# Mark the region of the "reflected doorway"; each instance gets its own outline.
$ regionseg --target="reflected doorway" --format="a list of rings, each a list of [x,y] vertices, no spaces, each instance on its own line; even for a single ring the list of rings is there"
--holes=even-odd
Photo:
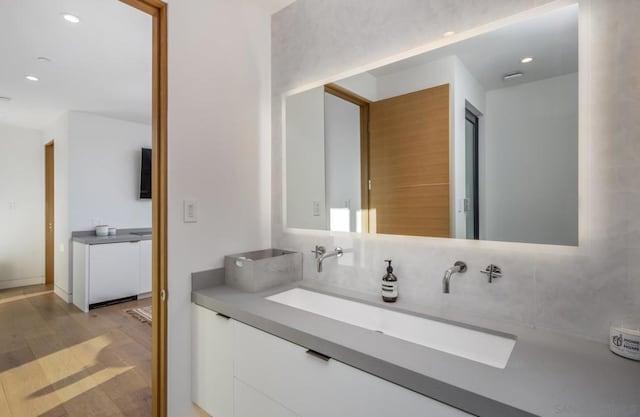
[[[479,173],[478,161],[479,139],[479,118],[475,113],[466,108],[465,123],[465,196],[463,209],[466,215],[466,238],[469,239],[479,240]]]

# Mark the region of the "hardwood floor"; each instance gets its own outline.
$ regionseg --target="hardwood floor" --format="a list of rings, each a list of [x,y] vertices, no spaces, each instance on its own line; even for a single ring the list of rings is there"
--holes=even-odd
[[[85,314],[54,295],[49,287],[40,285],[0,291],[0,416],[15,417],[94,417],[151,416],[151,326],[138,320],[124,311],[129,308],[150,305],[151,298],[97,309]]]

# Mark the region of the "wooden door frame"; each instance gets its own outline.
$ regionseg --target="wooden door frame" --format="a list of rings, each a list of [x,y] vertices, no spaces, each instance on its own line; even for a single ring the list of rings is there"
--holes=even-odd
[[[160,0],[118,0],[150,15],[153,21],[152,90],[152,212],[152,264],[153,283],[152,293],[152,417],[167,417],[167,364],[168,298],[167,261],[168,257],[167,210],[168,203],[167,188],[168,166],[167,162],[168,144],[167,124],[168,104],[168,70],[167,47],[168,42],[167,21],[167,4]]]
[[[49,216],[55,218],[55,210],[54,206],[55,198],[55,177],[50,178],[52,173],[55,175],[55,144],[53,139],[44,145],[45,191],[45,277],[45,284],[54,284],[55,280],[55,248],[55,241],[50,241],[48,237],[49,233]],[[52,181],[52,189],[48,190],[49,181]],[[50,163],[48,157],[48,152],[52,152],[51,159]],[[55,233],[55,222],[54,220],[52,233]],[[49,163],[53,165],[50,170]]]
[[[357,105],[360,109],[360,152],[361,158],[360,162],[361,170],[361,195],[362,225],[362,233],[369,233],[369,106],[371,101],[352,92],[334,83],[324,85],[324,92],[327,93]]]

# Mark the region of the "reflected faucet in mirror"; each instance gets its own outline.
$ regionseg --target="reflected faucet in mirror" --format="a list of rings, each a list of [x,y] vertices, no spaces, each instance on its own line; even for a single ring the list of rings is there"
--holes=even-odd
[[[316,245],[314,250],[311,252],[315,253],[315,256],[317,268],[317,272],[320,273],[323,271],[323,262],[326,258],[333,257],[339,257],[343,256],[344,250],[340,247],[336,247],[332,252],[327,252],[325,246]]]

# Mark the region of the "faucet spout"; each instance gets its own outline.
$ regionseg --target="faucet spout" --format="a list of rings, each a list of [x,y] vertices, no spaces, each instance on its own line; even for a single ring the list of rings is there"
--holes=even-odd
[[[332,252],[327,252],[324,246],[316,246],[316,249],[311,252],[315,253],[317,269],[317,272],[320,273],[323,271],[323,262],[326,258],[333,257],[339,257],[343,256],[344,250],[340,247],[336,247]]]
[[[442,282],[442,291],[446,294],[450,293],[450,282],[451,278],[454,273],[464,273],[467,269],[467,264],[461,261],[456,261],[454,266],[446,270]]]

